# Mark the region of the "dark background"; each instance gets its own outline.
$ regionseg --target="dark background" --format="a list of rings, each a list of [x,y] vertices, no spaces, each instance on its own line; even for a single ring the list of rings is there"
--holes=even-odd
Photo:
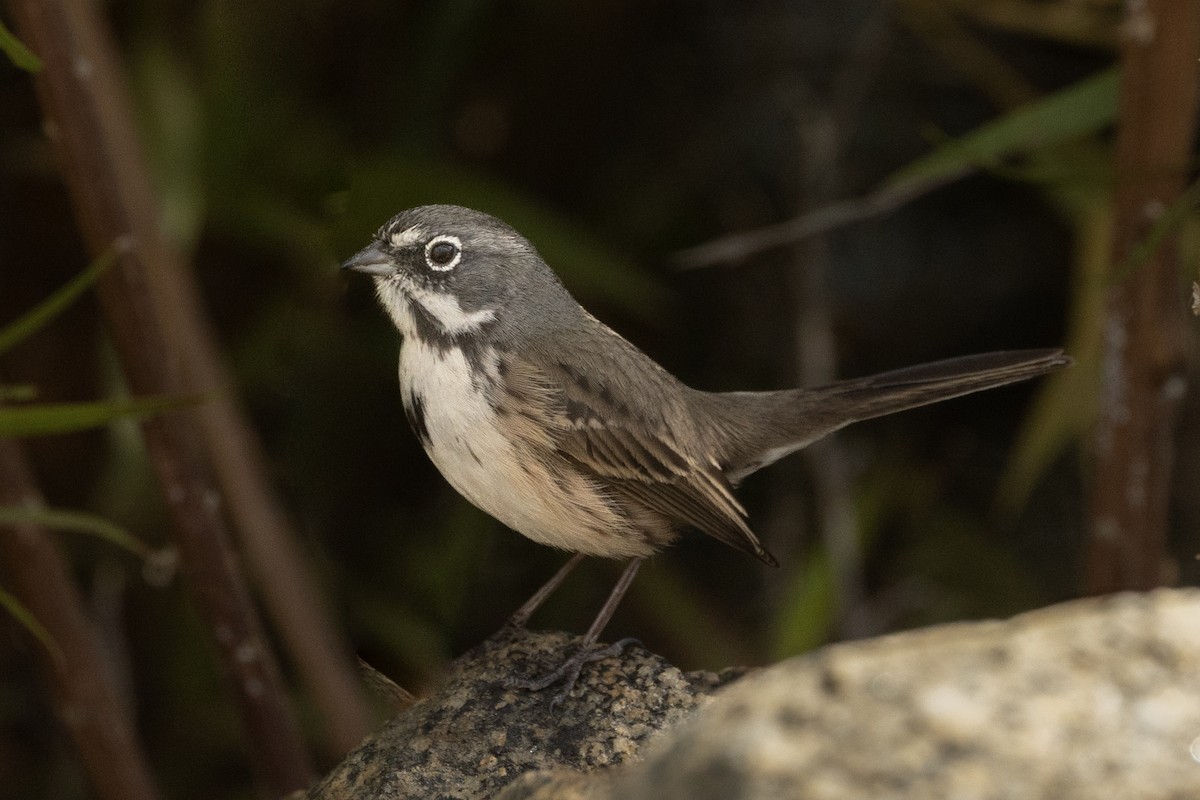
[[[917,200],[897,212],[712,269],[682,271],[672,266],[678,250],[868,192],[893,172],[946,140],[1112,64],[1119,4],[1076,6],[1075,29],[995,20],[1008,3],[898,2],[353,2],[118,2],[108,4],[162,195],[164,223],[192,259],[243,395],[271,456],[275,478],[357,653],[414,692],[436,680],[446,661],[489,635],[566,558],[509,532],[458,498],[427,461],[403,420],[395,379],[397,339],[365,280],[335,270],[388,216],[409,205],[452,201],[502,216],[534,242],[584,304],[687,382],[706,389],[777,388],[801,383],[812,338],[801,323],[817,319],[841,378],[979,350],[1062,345],[1070,309],[1082,304],[1077,257],[1101,231],[1067,212],[1021,164],[981,172]],[[1007,615],[1078,594],[1081,507],[1079,446],[1067,446],[1033,476],[1034,490],[1016,506],[996,500],[1038,382],[862,424],[837,436],[833,453],[846,482],[830,489],[819,460],[793,458],[749,480],[742,492],[754,525],[784,564],[776,571],[716,543],[691,537],[647,564],[605,638],[635,636],[685,669],[764,663],[828,641],[956,619]],[[87,537],[69,540],[80,578],[124,660],[146,743],[170,797],[250,797],[234,721],[189,600],[177,586],[148,586],[135,559]],[[0,322],[17,317],[88,263],[42,129],[29,76],[0,65]],[[169,539],[160,500],[131,422],[98,432],[30,441],[42,485],[53,505],[101,512],[156,545]],[[86,793],[30,672],[23,633],[5,619],[0,631],[0,796],[80,797]],[[122,381],[90,297],[5,358],[6,381],[37,386],[40,400],[63,401],[112,396]],[[618,564],[588,562],[533,621],[582,632],[617,576]],[[831,491],[850,509],[862,554],[859,597],[844,597],[830,575],[819,510]],[[1063,179],[1101,202],[1106,187],[1066,158]],[[1193,520],[1195,499],[1179,498],[1179,518]],[[1179,543],[1184,580],[1196,569]]]

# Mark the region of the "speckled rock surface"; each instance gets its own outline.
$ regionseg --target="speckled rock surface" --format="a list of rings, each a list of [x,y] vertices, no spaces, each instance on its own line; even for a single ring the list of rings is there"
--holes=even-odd
[[[444,692],[417,705],[360,748],[311,795],[320,798],[495,798],[499,800],[842,800],[846,798],[929,800],[1189,800],[1200,797],[1200,591],[1191,588],[1080,601],[1032,612],[1004,622],[961,623],[827,648],[735,680],[708,698],[719,681],[714,675],[685,676],[639,648],[587,670],[584,693],[552,714],[544,697],[503,689],[498,680],[512,669],[536,671],[537,652],[557,651],[567,640],[562,634],[525,634],[511,642],[488,642],[450,680]]]
[[[543,674],[560,662],[572,639],[565,634],[507,629],[459,659],[443,686],[433,695],[416,703],[363,743],[309,793],[311,800],[366,800],[372,798],[488,798],[523,774],[535,770],[561,770],[530,776],[530,787],[561,785],[563,790],[551,796],[569,798],[565,784],[585,772],[633,760],[659,731],[675,727],[722,685],[740,673],[683,673],[638,645],[631,645],[619,656],[586,666],[571,696],[554,710],[549,709],[549,693],[506,688],[505,679],[514,675],[525,677]]]
[[[1182,800],[1200,795],[1200,590],[1162,591],[1069,603],[1022,615],[1006,622],[956,624],[831,648],[769,668],[734,684],[640,764],[591,789],[588,798],[690,800],[894,798],[908,800]],[[524,797],[554,797],[533,792]]]

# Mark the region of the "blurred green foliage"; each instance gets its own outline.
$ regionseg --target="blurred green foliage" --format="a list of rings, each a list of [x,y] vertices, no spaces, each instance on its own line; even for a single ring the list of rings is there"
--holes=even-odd
[[[0,437],[24,437],[64,434],[107,425],[119,420],[165,412],[196,403],[196,398],[155,397],[72,403],[32,403],[37,397],[37,388],[29,385],[11,387],[0,382]],[[98,515],[72,510],[37,507],[0,507],[0,525],[38,525],[50,530],[88,534],[145,559],[152,555],[147,547],[124,528]],[[86,291],[115,263],[118,248],[112,248],[97,258],[84,270],[20,317],[0,328],[0,355],[33,336],[41,329],[50,324]],[[39,620],[15,597],[0,587],[0,606],[21,626],[57,657],[61,656],[61,649]]]
[[[149,558],[152,554],[143,543],[123,528],[102,517],[88,513],[59,509],[37,508],[10,508],[0,507],[0,524],[7,525],[34,524],[53,530],[86,534],[94,536],[142,558]]]
[[[0,607],[11,617],[27,631],[31,633],[44,648],[57,658],[61,658],[61,649],[55,640],[37,618],[30,612],[28,608],[15,597],[4,589],[0,587]]]
[[[126,0],[109,4],[172,239],[192,258],[205,299],[270,458],[273,474],[358,654],[411,690],[435,683],[446,662],[495,629],[566,557],[524,541],[460,500],[438,476],[405,426],[395,383],[396,336],[363,281],[345,281],[335,268],[394,213],[415,203],[456,202],[497,214],[528,236],[583,303],[691,384],[712,389],[774,388],[794,383],[799,248],[764,253],[734,267],[679,274],[663,266],[674,250],[791,216],[810,207],[800,140],[814,131],[838,138],[835,196],[851,198],[892,182],[975,170],[975,175],[882,217],[825,236],[832,326],[843,376],[978,350],[1067,344],[1081,365],[1040,385],[1017,387],[861,425],[838,436],[850,466],[863,574],[862,608],[841,603],[808,497],[794,514],[776,488],[812,486],[793,459],[743,488],[755,530],[771,531],[785,564],[776,573],[719,546],[686,540],[645,567],[608,635],[635,635],[685,668],[760,663],[828,642],[852,613],[877,632],[959,618],[1003,615],[1074,594],[1079,463],[1071,444],[1087,420],[1107,248],[1108,132],[1115,82],[1110,49],[967,22],[966,31],[1028,80],[1039,103],[1001,109],[922,32],[889,19],[878,42],[859,39],[890,6],[872,1],[757,4],[466,2],[264,4]],[[177,586],[153,587],[104,547],[77,547],[78,577],[114,608],[107,631],[122,645],[143,737],[171,798],[250,796],[230,711],[188,600]],[[0,319],[14,319],[71,277],[83,257],[26,72],[0,71],[7,102],[0,113]],[[159,501],[134,435],[125,428],[29,441],[52,504],[100,512],[153,547],[168,540]],[[120,389],[94,306],[85,299],[4,358],[10,386],[35,386],[47,405]],[[40,703],[1,704],[0,765],[21,773],[0,796],[84,796]],[[533,622],[582,631],[616,576],[611,565],[584,565]],[[19,652],[0,647],[0,696],[26,696],[32,680]],[[863,87],[857,112],[845,114],[836,89],[851,78]]]
[[[38,72],[41,68],[41,61],[0,21],[0,49],[16,67],[31,72]]]
[[[144,397],[103,401],[64,403],[36,403],[0,406],[0,437],[23,437],[60,434],[107,425],[119,419],[160,413],[200,402],[198,397]],[[117,249],[113,248],[94,260],[92,264],[45,299],[16,319],[0,328],[0,356],[49,324],[91,287],[100,276],[115,263]],[[36,387],[25,387],[11,392],[0,382],[8,400],[32,400],[37,396]]]
[[[101,275],[116,262],[116,250],[112,249],[99,257],[81,273],[69,281],[43,301],[0,329],[0,355],[48,324],[80,296],[84,291],[88,290]]]
[[[1038,101],[1011,111],[971,132],[944,143],[929,154],[903,167],[884,181],[883,188],[894,189],[913,183],[936,183],[948,177],[965,174],[976,169],[1003,169],[1006,162],[1033,157],[1064,145],[1075,145],[1081,138],[1105,132],[1116,119],[1119,79],[1118,70],[1110,69],[1051,94]]]
[[[34,404],[0,408],[0,436],[13,437],[42,436],[72,432],[106,425],[119,418],[150,415],[195,404],[199,399],[190,397],[151,397],[123,400],[72,403]]]

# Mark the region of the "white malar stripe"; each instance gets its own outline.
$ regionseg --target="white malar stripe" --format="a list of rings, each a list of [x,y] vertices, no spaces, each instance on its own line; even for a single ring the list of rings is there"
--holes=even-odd
[[[411,292],[414,302],[418,302],[440,325],[447,334],[456,335],[472,332],[495,318],[495,309],[486,308],[468,312],[463,310],[456,297],[448,293],[418,290]]]
[[[402,248],[420,243],[426,239],[429,233],[427,229],[420,225],[415,225],[393,233],[389,236],[389,240],[392,245],[397,248]]]
[[[463,310],[457,299],[452,294],[431,291],[415,285],[411,281],[389,277],[377,277],[375,281],[377,294],[381,305],[387,312],[400,332],[407,340],[417,332],[409,303],[418,302],[426,313],[433,317],[447,335],[459,335],[472,332],[494,319],[495,309]]]

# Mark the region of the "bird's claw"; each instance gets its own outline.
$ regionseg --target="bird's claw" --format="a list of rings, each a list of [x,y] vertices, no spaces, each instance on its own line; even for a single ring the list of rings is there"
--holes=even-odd
[[[608,645],[601,645],[594,643],[582,646],[555,669],[539,677],[533,678],[523,678],[511,677],[506,680],[508,687],[539,691],[560,683],[562,687],[551,697],[550,708],[554,709],[564,701],[573,689],[585,665],[621,654],[625,648],[631,644],[640,644],[639,640],[632,638],[626,638]]]

